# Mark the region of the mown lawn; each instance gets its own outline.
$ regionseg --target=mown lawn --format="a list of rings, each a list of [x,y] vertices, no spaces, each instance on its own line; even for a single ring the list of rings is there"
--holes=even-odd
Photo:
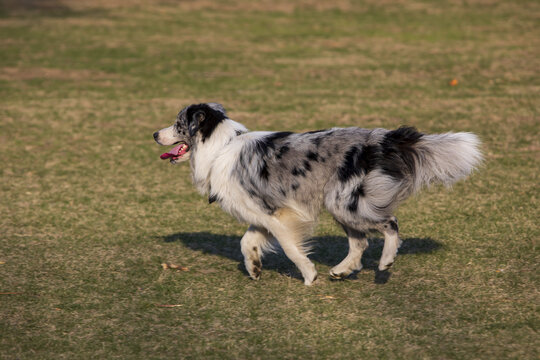
[[[65,358],[397,359],[537,359],[539,355],[538,194],[540,155],[540,3],[533,1],[331,1],[180,1],[3,0],[0,9],[0,358],[52,359]],[[231,117],[251,129],[303,131],[336,126],[395,127],[406,123],[426,132],[473,131],[483,139],[486,162],[472,177],[450,189],[435,187],[404,203],[397,214],[404,243],[389,277],[382,278],[375,273],[382,246],[382,237],[374,235],[364,259],[365,269],[347,281],[331,281],[325,274],[346,255],[348,241],[326,213],[314,235],[313,259],[321,276],[314,286],[305,287],[292,263],[279,253],[267,256],[261,281],[249,280],[241,262],[239,240],[246,228],[194,191],[187,164],[172,166],[158,159],[163,150],[152,140],[152,132],[170,124],[181,107],[204,100],[224,103]],[[161,268],[162,262],[185,266],[188,272]]]

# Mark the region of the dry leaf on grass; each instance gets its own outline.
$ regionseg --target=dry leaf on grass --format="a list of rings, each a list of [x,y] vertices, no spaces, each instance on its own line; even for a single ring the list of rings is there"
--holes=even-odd
[[[156,304],[157,307],[168,308],[181,307],[184,305],[180,304]]]
[[[162,263],[161,265],[163,269],[164,270],[171,269],[179,271],[189,271],[189,268],[170,263]]]
[[[326,295],[318,295],[319,298],[325,300],[335,300],[336,298],[334,296]]]

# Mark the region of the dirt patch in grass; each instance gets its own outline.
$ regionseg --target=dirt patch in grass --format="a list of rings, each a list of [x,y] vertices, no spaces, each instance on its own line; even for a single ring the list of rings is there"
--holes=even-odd
[[[55,68],[42,68],[38,67],[30,68],[2,67],[0,70],[0,79],[10,81],[22,80],[41,79],[66,80],[76,80],[113,79],[117,76],[103,72],[92,70],[57,69]]]
[[[204,0],[190,0],[184,1],[162,0],[159,5],[168,7],[172,6],[183,11],[217,10],[226,11],[270,11],[287,13],[291,13],[299,9],[314,9],[318,11],[323,11],[337,9],[345,11],[350,9],[354,6],[350,0],[341,0],[333,1],[328,3],[314,0],[302,0],[293,2],[281,0],[277,1],[268,0],[256,1],[228,1],[220,0],[216,1]],[[97,7],[104,8],[146,7],[151,6],[155,9],[155,3],[147,0],[91,0],[63,0],[62,3],[76,9],[91,8]]]

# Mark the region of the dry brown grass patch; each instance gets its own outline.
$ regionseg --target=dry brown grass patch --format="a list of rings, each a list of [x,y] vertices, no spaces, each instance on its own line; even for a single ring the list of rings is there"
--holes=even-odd
[[[82,69],[84,70],[62,69],[38,67],[30,68],[4,67],[0,69],[0,79],[10,81],[24,80],[41,79],[64,80],[80,80],[111,79],[117,77],[114,75],[99,71]]]

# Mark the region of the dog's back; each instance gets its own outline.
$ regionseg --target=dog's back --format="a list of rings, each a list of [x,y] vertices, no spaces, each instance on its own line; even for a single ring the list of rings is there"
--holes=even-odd
[[[287,132],[277,132],[258,137],[247,143],[239,156],[235,173],[247,193],[256,198],[262,210],[270,214],[294,201],[300,207],[309,212],[323,203],[339,222],[358,224],[381,221],[392,215],[398,203],[423,186],[436,182],[450,184],[468,175],[480,161],[481,157],[478,147],[479,142],[475,135],[467,133],[450,133],[438,135],[424,135],[409,126],[390,131],[383,129],[338,128],[298,134]]]

